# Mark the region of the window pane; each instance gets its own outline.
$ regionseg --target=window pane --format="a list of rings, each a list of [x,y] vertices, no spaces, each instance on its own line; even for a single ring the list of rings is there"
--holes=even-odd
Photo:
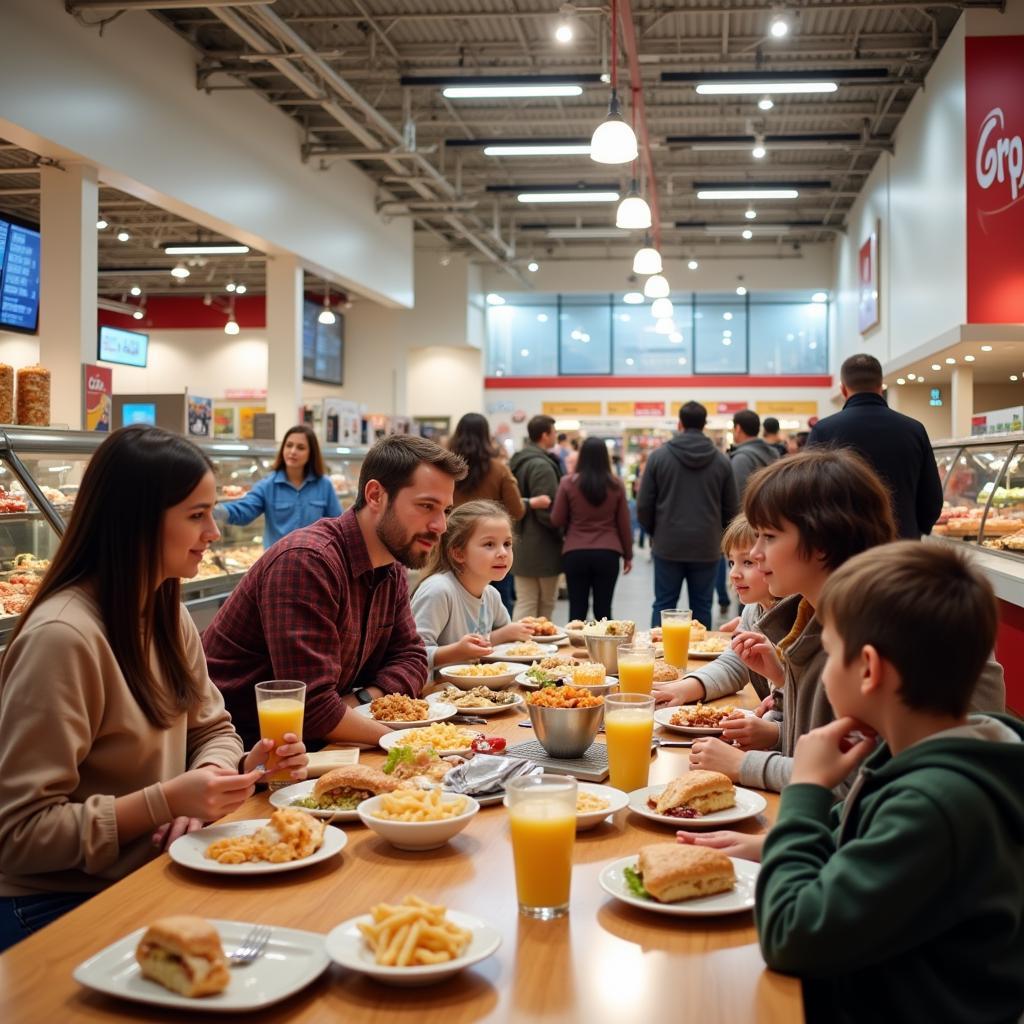
[[[674,300],[674,318],[676,330],[668,335],[656,333],[656,321],[650,311],[650,304],[634,305],[616,304],[614,308],[614,339],[615,373],[620,375],[673,376],[692,373],[692,307],[690,295]]]
[[[695,351],[695,372],[699,374],[743,374],[747,372],[746,334],[747,326],[746,303],[742,296],[698,296],[694,315]]]
[[[560,317],[561,373],[566,375],[581,374],[611,374],[610,304],[607,296],[582,301],[577,298],[570,302],[567,297],[563,302]]]
[[[806,374],[827,372],[827,304],[810,302],[792,303],[752,303],[750,307],[750,372],[754,374]]]
[[[557,308],[556,304],[524,305],[507,305],[487,307],[488,374],[492,376],[507,376],[554,375],[558,374],[557,355]]]

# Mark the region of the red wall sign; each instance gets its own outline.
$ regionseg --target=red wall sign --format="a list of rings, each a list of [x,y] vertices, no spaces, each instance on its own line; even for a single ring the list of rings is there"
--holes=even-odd
[[[1011,323],[1024,321],[1024,36],[968,37],[966,43],[967,256],[967,318],[970,323]]]
[[[634,402],[634,416],[639,417],[649,416],[654,417],[665,417],[665,402],[647,401]]]

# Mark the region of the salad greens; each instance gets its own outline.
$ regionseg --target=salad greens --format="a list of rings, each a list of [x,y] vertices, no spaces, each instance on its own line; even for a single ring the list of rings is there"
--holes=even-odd
[[[630,867],[623,868],[623,875],[628,887],[633,895],[639,898],[650,900],[651,897],[644,887],[641,877],[634,868]]]
[[[408,762],[411,763],[415,761],[416,754],[411,748],[393,747],[389,752],[382,769],[385,773],[389,774],[393,773],[396,767],[400,764]]]

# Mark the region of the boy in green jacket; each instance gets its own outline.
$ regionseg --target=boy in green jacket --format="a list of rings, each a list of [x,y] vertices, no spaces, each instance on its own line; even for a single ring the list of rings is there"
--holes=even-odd
[[[802,977],[808,1021],[1016,1023],[1024,1010],[1024,724],[996,714],[967,715],[971,689],[994,645],[999,612],[989,583],[958,552],[933,544],[910,541],[875,548],[853,558],[829,577],[818,606],[827,661],[821,677],[837,720],[798,739],[791,781],[782,794],[777,822],[765,841],[757,892],[756,924],[768,967]],[[831,790],[864,762],[845,802],[834,809]]]

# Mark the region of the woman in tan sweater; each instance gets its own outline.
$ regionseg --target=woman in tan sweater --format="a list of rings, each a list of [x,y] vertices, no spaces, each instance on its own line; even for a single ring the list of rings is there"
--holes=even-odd
[[[545,509],[551,506],[550,495],[534,495],[524,502],[515,478],[505,461],[500,458],[497,446],[491,436],[487,419],[480,413],[467,413],[460,418],[448,445],[449,449],[463,458],[469,467],[468,476],[456,483],[454,504],[458,506],[472,500],[486,499],[496,501],[506,509],[514,523],[522,519],[528,508]],[[500,594],[504,605],[511,615],[515,597],[513,576],[510,572],[503,580],[491,584]]]
[[[31,606],[24,613],[0,666],[0,947],[8,947],[132,871],[183,834],[236,809],[252,793],[272,744],[262,740],[245,756],[219,692],[208,677],[198,631],[180,603],[180,579],[195,576],[205,548],[220,535],[212,517],[217,494],[210,464],[200,451],[183,438],[152,427],[130,427],[113,433],[98,449],[85,472],[69,528]],[[296,778],[305,777],[305,747],[291,734],[277,752]]]

